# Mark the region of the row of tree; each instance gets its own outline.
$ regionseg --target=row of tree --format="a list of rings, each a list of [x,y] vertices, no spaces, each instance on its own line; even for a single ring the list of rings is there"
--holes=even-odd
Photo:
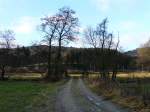
[[[0,63],[1,75],[1,79],[4,80],[5,70],[6,65],[10,65],[11,66],[12,59],[9,58],[11,57],[10,50],[12,46],[13,48],[13,41],[15,40],[14,36],[14,32],[10,30],[5,30],[7,31],[1,31],[0,34],[0,38],[1,42],[0,40],[0,45],[2,49],[0,51]]]
[[[63,47],[67,44],[72,41],[77,40],[76,38],[78,33],[79,25],[78,19],[76,16],[75,11],[67,7],[65,7],[60,9],[55,15],[45,17],[41,19],[40,28],[43,38],[40,43],[35,42],[31,47],[14,47],[13,41],[15,40],[15,36],[13,31],[9,30],[0,32],[0,47],[1,45],[0,54],[0,59],[1,79],[4,79],[5,69],[7,66],[12,67],[20,67],[38,65],[40,70],[40,66],[47,66],[47,72],[46,79],[53,81],[57,81],[64,77],[67,73],[67,69],[77,69],[86,73],[89,71],[94,71],[99,72],[102,79],[107,79],[111,77],[112,80],[115,81],[117,72],[123,68],[126,69],[133,68],[131,67],[136,66],[135,59],[120,52],[119,49],[119,34],[116,38],[114,34],[113,34],[108,31],[108,23],[107,18],[105,19],[95,27],[89,27],[85,29],[84,34],[85,43],[89,48],[71,48]],[[150,46],[149,41],[141,47],[138,51],[138,62],[144,66],[150,66],[150,57],[149,50]],[[40,45],[45,44],[47,45]]]
[[[108,79],[110,76],[110,69],[113,74],[112,75],[112,80],[115,80],[116,78],[117,70],[118,66],[118,62],[117,58],[119,54],[118,50],[119,44],[119,35],[118,37],[118,41],[116,42],[114,41],[114,37],[115,38],[113,34],[108,32],[107,27],[108,27],[107,24],[108,22],[106,17],[101,23],[96,26],[96,28],[89,27],[85,32],[85,37],[88,43],[95,49],[95,54],[100,58],[95,58],[99,63],[99,71],[102,79]],[[110,68],[111,66],[111,70]]]

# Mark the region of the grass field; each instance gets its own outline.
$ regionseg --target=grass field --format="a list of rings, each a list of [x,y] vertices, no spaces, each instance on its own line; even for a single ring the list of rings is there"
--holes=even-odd
[[[15,79],[18,80],[16,79],[21,80],[32,80],[36,79],[34,80],[41,79],[42,78],[42,74],[38,73],[8,73],[6,74],[9,79],[13,79],[13,80]],[[43,75],[44,75],[44,74],[43,73]]]
[[[54,103],[57,87],[63,83],[64,82],[52,83],[39,82],[31,81],[17,81],[12,80],[8,81],[0,81],[0,112],[37,112],[41,112],[45,110],[53,111],[54,107]]]

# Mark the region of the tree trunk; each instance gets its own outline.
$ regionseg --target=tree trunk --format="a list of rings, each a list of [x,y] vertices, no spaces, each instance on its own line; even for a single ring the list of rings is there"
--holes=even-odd
[[[57,60],[58,58],[58,77],[61,78],[62,78],[62,63],[61,56],[62,48],[61,44],[61,40],[60,38],[59,43],[58,55]]]
[[[61,59],[61,40],[60,38],[59,43],[58,54],[57,58],[60,63]]]
[[[61,39],[59,39],[59,43],[57,55],[55,62],[55,77],[56,79],[54,80],[58,80],[62,78],[62,68],[61,63],[62,65],[61,60]]]
[[[117,69],[116,65],[117,66],[116,64],[113,70],[112,77],[112,79],[111,77],[112,81],[116,81]]]
[[[5,66],[3,66],[5,65],[1,66],[1,80],[4,80],[5,79],[4,75],[5,77]]]
[[[51,40],[50,38],[49,43],[48,56],[48,70],[47,77],[45,77],[49,80],[54,81],[56,80],[56,76],[55,75],[52,71],[52,65],[51,67],[52,61],[51,63],[52,59],[51,61],[51,54],[52,56],[51,51],[52,45],[51,44]]]

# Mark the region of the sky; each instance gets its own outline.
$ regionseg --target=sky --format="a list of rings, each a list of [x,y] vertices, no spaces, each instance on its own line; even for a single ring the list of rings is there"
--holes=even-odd
[[[108,27],[109,32],[113,32],[116,37],[119,31],[120,40],[120,44],[125,51],[135,49],[145,42],[150,38],[150,0],[0,0],[0,30],[5,30],[10,29],[14,31],[15,33],[16,43],[20,45],[30,46],[31,42],[32,42],[36,40],[40,41],[42,39],[40,30],[39,32],[37,28],[37,27],[40,23],[40,19],[45,16],[49,16],[55,14],[58,10],[60,8],[67,6],[71,8],[76,11],[76,14],[79,19],[80,25],[80,30],[81,34],[77,37],[79,41],[75,41],[75,42],[70,44],[70,46],[77,47],[82,47],[84,46],[83,37],[82,33],[86,27],[91,26],[95,27],[97,25],[96,24],[100,23],[103,19],[107,17],[108,19]]]

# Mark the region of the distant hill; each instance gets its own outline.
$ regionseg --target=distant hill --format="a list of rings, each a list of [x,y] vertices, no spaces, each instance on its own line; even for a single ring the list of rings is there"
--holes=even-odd
[[[133,50],[125,52],[125,54],[129,56],[136,57],[138,56],[138,49],[134,49],[136,50]]]
[[[30,50],[31,54],[34,54],[36,52],[34,51],[35,49],[47,51],[48,53],[48,46],[46,45],[40,45],[38,46],[27,46],[24,48],[28,48]],[[125,55],[133,57],[137,57],[138,55],[137,50],[138,52],[138,47],[137,49],[128,51],[124,53]],[[62,51],[69,51],[74,49],[75,50],[80,50],[83,49],[82,50],[86,48],[81,48],[69,47],[62,47]],[[55,52],[56,49],[58,49],[58,46],[52,46],[52,52]],[[15,48],[11,50],[15,51],[17,49]],[[93,48],[87,48],[90,49],[95,49]]]

